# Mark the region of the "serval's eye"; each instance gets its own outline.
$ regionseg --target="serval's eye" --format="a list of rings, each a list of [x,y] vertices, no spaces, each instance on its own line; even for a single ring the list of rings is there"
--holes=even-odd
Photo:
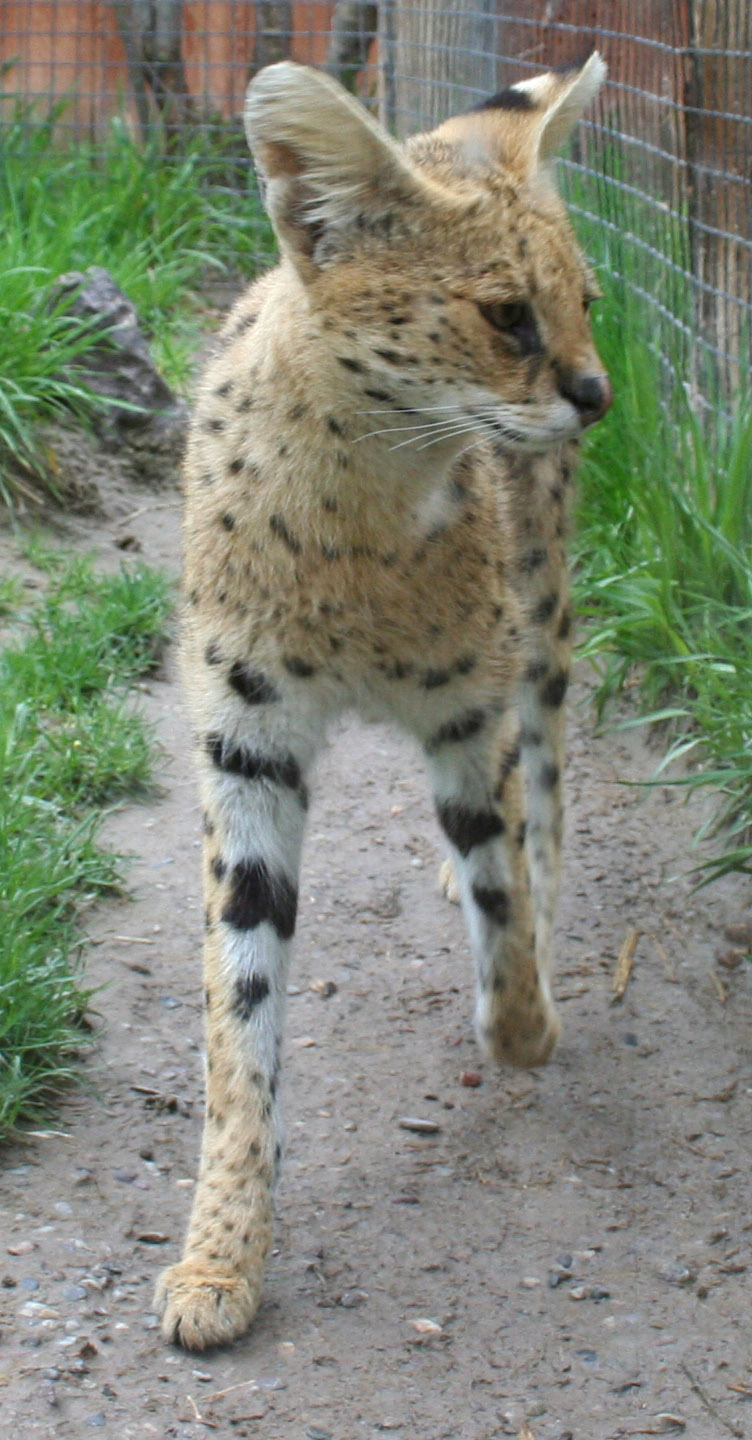
[[[534,314],[531,305],[525,301],[479,303],[478,308],[482,316],[492,327],[513,339],[524,352],[531,352],[542,349]]]

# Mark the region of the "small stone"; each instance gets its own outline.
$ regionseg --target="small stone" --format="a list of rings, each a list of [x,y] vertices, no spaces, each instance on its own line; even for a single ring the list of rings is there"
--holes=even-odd
[[[523,1288],[530,1290],[535,1289],[540,1287],[542,1283],[538,1277],[532,1276],[523,1276],[520,1282]]]
[[[19,1288],[32,1292],[37,1291],[40,1287],[38,1280],[32,1277],[23,1277],[19,1283]]]
[[[659,1433],[668,1433],[686,1428],[687,1421],[679,1415],[668,1412],[660,1412],[654,1418],[656,1425],[660,1427]]]
[[[697,1279],[697,1272],[680,1262],[672,1262],[662,1268],[659,1272],[660,1278],[675,1286],[686,1286],[691,1284]]]
[[[10,1289],[17,1287],[17,1281],[13,1276],[6,1274],[0,1282],[3,1288]]]
[[[106,1416],[100,1412],[86,1417],[84,1423],[93,1428],[100,1428],[106,1426]]]
[[[60,1201],[55,1203],[54,1208],[56,1214],[61,1217],[66,1218],[73,1215],[73,1206],[67,1201]]]
[[[594,1284],[589,1287],[589,1298],[595,1302],[610,1298],[610,1291],[602,1285]]]
[[[34,1243],[28,1240],[23,1240],[7,1246],[7,1253],[14,1256],[22,1256],[31,1253],[35,1248]]]
[[[483,1082],[482,1076],[480,1072],[476,1070],[462,1070],[459,1077],[461,1085],[468,1088],[477,1088],[481,1086]]]
[[[336,983],[331,980],[315,979],[310,983],[309,988],[313,993],[317,994],[323,999],[327,999],[337,993],[338,988]]]
[[[420,1317],[410,1321],[412,1327],[419,1335],[430,1336],[439,1336],[443,1333],[443,1329],[441,1325],[432,1319],[425,1317]]]
[[[160,1002],[165,1009],[173,1010],[182,1007],[182,1002],[174,996],[162,996]]]
[[[313,1426],[306,1428],[305,1434],[308,1440],[333,1440],[332,1433]]]
[[[556,1258],[555,1262],[555,1266],[567,1269],[571,1269],[573,1264],[573,1256],[569,1253],[564,1253]]]
[[[212,1383],[213,1377],[210,1373],[196,1369],[193,1369],[192,1373],[196,1380],[202,1383]]]
[[[361,1289],[345,1290],[340,1297],[339,1301],[339,1305],[344,1308],[350,1309],[355,1308],[365,1303],[368,1299],[368,1292]]]
[[[400,1118],[398,1122],[400,1128],[417,1133],[424,1134],[434,1134],[439,1132],[441,1128],[439,1123],[435,1120],[416,1117],[405,1116]]]
[[[63,1291],[64,1298],[72,1301],[88,1299],[88,1292],[86,1288],[80,1285],[74,1284],[66,1287]]]
[[[133,1183],[136,1179],[136,1172],[123,1169],[117,1169],[112,1172],[112,1178],[119,1183],[128,1184]]]
[[[584,1285],[576,1285],[571,1287],[568,1293],[570,1299],[574,1301],[580,1301],[585,1300],[588,1296],[588,1287]]]
[[[140,1243],[154,1245],[161,1245],[169,1242],[170,1236],[166,1233],[155,1231],[146,1231],[137,1235],[136,1239]]]

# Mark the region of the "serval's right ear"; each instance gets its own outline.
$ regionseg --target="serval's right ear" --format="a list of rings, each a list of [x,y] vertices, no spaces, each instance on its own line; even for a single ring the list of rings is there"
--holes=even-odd
[[[361,231],[383,226],[388,233],[388,215],[428,191],[429,186],[412,168],[403,153],[365,109],[333,79],[309,67],[286,61],[262,69],[248,86],[244,115],[246,135],[264,191],[264,201],[282,248],[300,269],[336,262],[356,229]]]

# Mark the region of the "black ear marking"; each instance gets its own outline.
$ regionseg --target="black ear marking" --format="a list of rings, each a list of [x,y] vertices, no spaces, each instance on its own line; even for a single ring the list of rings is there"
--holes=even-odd
[[[477,104],[469,113],[476,113],[496,109],[512,111],[531,111],[537,107],[529,92],[510,86],[493,96]]]

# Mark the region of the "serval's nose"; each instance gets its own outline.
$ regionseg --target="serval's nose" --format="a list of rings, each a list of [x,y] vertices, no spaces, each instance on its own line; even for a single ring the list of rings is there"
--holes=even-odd
[[[561,373],[559,381],[559,390],[561,395],[573,404],[578,412],[583,427],[589,426],[602,418],[612,403],[613,393],[608,377],[604,374],[592,374],[568,370]]]

